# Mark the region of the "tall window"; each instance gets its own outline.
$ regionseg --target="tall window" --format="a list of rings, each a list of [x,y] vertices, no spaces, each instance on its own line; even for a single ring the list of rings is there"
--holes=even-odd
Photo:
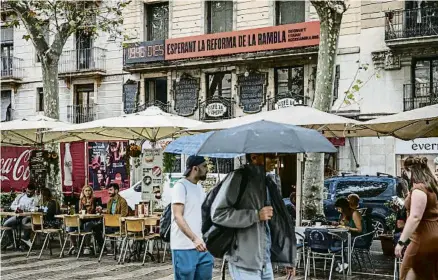
[[[233,1],[206,1],[207,13],[207,33],[212,34],[210,33],[215,33],[231,31],[233,30]]]
[[[207,74],[207,98],[216,97],[231,98],[231,87],[232,77],[230,72],[218,72],[220,73]]]
[[[293,66],[295,67],[277,68],[275,72],[276,95],[288,95],[288,94],[304,96],[304,66]]]
[[[167,77],[160,77],[162,78],[145,79],[145,108],[149,106],[156,106],[160,107],[163,111],[168,111],[167,104],[168,101],[167,96]]]
[[[340,74],[340,65],[336,65],[335,72],[334,82],[333,93],[333,102],[338,99],[339,86]]]
[[[280,0],[275,1],[276,19],[276,25],[290,24],[294,23],[305,22],[305,1],[298,1],[294,0],[292,1]]]
[[[14,43],[14,29],[12,28],[2,27],[1,30],[1,76],[11,76],[13,72],[13,65]]]
[[[43,89],[42,87],[38,87],[37,89],[36,109],[37,112],[41,112],[44,111],[44,96]]]
[[[146,17],[146,23],[147,25],[145,29],[146,31],[146,37],[145,35],[147,41],[159,40],[163,40],[168,38],[169,15],[168,8],[169,4],[166,2],[164,3],[155,4],[149,5],[145,5]]]

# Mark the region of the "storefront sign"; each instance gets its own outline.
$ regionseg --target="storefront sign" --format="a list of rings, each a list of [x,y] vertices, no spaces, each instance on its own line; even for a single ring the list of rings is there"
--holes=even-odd
[[[420,154],[424,155],[425,154],[438,154],[438,136],[433,138],[422,138],[416,139],[412,141],[404,141],[396,138],[395,149],[395,153],[401,155]]]
[[[230,32],[226,32],[196,36],[171,39],[165,40],[165,60],[185,59],[190,58],[214,56],[263,51],[303,47],[311,46],[315,46],[319,44],[319,39],[320,23],[317,21],[308,22],[245,30]]]
[[[8,192],[12,190],[17,191],[22,191],[27,185],[29,181],[30,175],[29,161],[32,149],[29,147],[14,147],[2,146],[1,148],[0,171],[1,169],[0,178],[0,184],[2,192]]]
[[[275,105],[275,109],[280,109],[289,107],[294,106],[298,104],[302,104],[300,102],[292,98],[284,98],[279,100],[278,100]]]
[[[146,201],[148,202],[162,199],[161,198],[163,185],[163,155],[161,149],[143,149],[142,170],[142,177],[143,175],[142,184],[142,201]]]
[[[30,176],[30,180],[35,184],[36,188],[42,189],[42,188],[46,187],[46,183],[48,167],[48,162],[47,160],[49,156],[49,152],[44,150],[32,150],[31,153],[29,160]]]
[[[157,61],[164,61],[164,48],[165,44],[164,40],[157,40],[155,41],[149,41],[138,43],[132,44],[126,48],[124,48],[124,65],[127,65],[139,63],[145,63]]]
[[[178,115],[184,116],[188,116],[193,115],[197,107],[198,103],[199,83],[199,79],[188,77],[182,77],[179,82],[174,81],[174,90],[175,110]]]
[[[137,97],[139,89],[139,82],[131,80],[128,80],[123,86],[123,92],[124,108],[124,112],[128,114],[133,113],[136,111],[137,99]]]
[[[220,103],[211,103],[206,106],[206,110],[205,111],[208,116],[213,117],[221,117],[226,114],[227,108],[224,104]]]
[[[240,105],[245,113],[255,113],[260,112],[265,102],[265,97],[267,78],[267,73],[251,73],[247,76],[243,75],[238,75],[239,97]]]

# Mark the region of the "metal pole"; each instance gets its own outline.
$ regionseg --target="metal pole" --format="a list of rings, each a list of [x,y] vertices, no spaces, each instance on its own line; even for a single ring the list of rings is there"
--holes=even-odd
[[[297,174],[296,179],[296,206],[295,204],[296,210],[296,215],[297,213],[296,220],[296,226],[300,226],[301,224],[302,210],[302,170],[303,154],[297,154],[297,166],[296,170]]]

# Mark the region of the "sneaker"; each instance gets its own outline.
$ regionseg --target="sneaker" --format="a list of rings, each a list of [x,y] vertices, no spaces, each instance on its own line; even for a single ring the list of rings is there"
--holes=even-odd
[[[83,254],[86,255],[90,255],[91,251],[90,253],[90,249],[91,248],[87,247],[85,248],[84,249]]]
[[[348,269],[349,265],[348,263],[344,263],[341,267],[341,264],[338,264],[339,271],[337,272],[341,273],[345,270]]]
[[[71,249],[68,250],[68,255],[76,254],[75,249],[75,247],[73,246],[69,248]]]
[[[26,240],[22,239],[21,241],[30,248],[32,246],[32,242],[30,240]]]

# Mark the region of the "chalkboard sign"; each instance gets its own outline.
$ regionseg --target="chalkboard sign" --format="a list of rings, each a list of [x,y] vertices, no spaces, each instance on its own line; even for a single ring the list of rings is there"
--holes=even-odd
[[[265,102],[265,96],[267,80],[267,73],[262,73],[252,72],[247,76],[243,75],[238,75],[239,95],[239,103],[241,107],[245,113],[255,113],[260,112]]]
[[[29,161],[30,177],[30,181],[35,184],[36,188],[44,188],[46,185],[46,180],[48,165],[47,159],[49,154],[48,151],[38,150],[32,150]]]
[[[179,115],[184,116],[189,116],[194,114],[194,112],[197,108],[198,103],[199,83],[199,79],[188,77],[182,77],[179,82],[174,81],[174,92],[175,110]]]
[[[124,104],[124,112],[128,114],[136,112],[137,98],[139,86],[139,82],[130,80],[129,80],[124,84],[123,88]]]

